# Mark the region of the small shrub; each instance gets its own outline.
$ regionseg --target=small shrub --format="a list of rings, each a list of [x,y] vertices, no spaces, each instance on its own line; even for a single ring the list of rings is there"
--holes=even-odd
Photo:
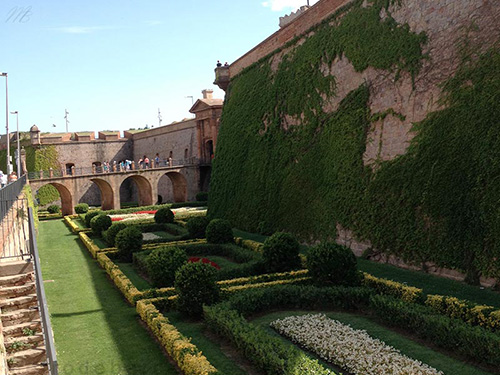
[[[82,214],[87,213],[89,209],[89,205],[86,203],[79,203],[81,204],[77,204],[74,208],[76,213],[78,214]]]
[[[165,247],[163,248],[155,249],[150,253],[146,259],[148,274],[156,287],[172,286],[174,283],[176,271],[189,260],[185,251],[177,247]]]
[[[360,283],[360,277],[357,268],[357,261],[355,256],[349,248],[330,242],[326,242],[310,248],[307,257],[307,267],[314,282],[320,285],[355,285]]]
[[[60,207],[57,205],[51,205],[47,207],[47,211],[52,214],[59,213],[60,211]]]
[[[264,243],[263,250],[263,257],[266,267],[269,272],[280,272],[291,271],[289,270],[300,268],[301,262],[299,255],[299,244],[295,238],[295,237],[288,233],[278,232],[269,237]]]
[[[115,245],[115,240],[118,233],[122,230],[128,227],[127,226],[127,225],[123,223],[115,223],[110,226],[106,232],[104,236],[105,239],[107,243],[110,247],[114,247]]]
[[[131,225],[118,233],[115,238],[115,243],[118,250],[119,257],[123,260],[127,262],[132,262],[132,254],[141,250],[143,240],[141,231]]]
[[[89,211],[85,216],[85,223],[86,227],[90,228],[90,222],[92,219],[93,218],[102,213],[99,211]]]
[[[161,207],[163,208],[158,209],[154,216],[154,219],[156,223],[173,223],[174,219],[174,215],[170,208],[166,207]]]
[[[198,262],[196,263],[188,263],[184,265],[176,272],[175,279],[175,287],[178,294],[178,308],[180,312],[190,316],[200,316],[202,313],[202,306],[205,304],[209,305],[217,301],[219,297],[220,289],[216,281],[217,270],[209,264]]]
[[[94,235],[101,236],[102,232],[106,230],[112,225],[112,221],[109,215],[100,214],[92,218],[90,222],[90,226]]]
[[[232,229],[228,221],[220,219],[214,219],[209,222],[206,228],[206,234],[207,242],[215,244],[232,243],[234,240]]]
[[[205,236],[206,229],[209,222],[208,218],[200,216],[201,217],[195,217],[188,219],[186,227],[188,231],[191,238],[204,238]]]
[[[204,202],[208,201],[208,192],[200,192],[196,194],[196,200],[199,202]]]

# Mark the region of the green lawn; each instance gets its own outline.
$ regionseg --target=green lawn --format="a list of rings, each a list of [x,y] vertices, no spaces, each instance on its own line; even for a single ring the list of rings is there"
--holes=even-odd
[[[423,289],[426,294],[436,294],[454,296],[461,299],[465,299],[480,304],[485,304],[500,308],[500,293],[481,287],[468,285],[468,284],[441,277],[436,276],[422,272],[402,269],[388,264],[374,262],[369,260],[358,258],[358,268],[377,277],[385,278]],[[242,231],[237,229],[233,229],[234,235],[240,237],[260,242],[264,242],[267,237],[257,234]],[[301,253],[307,254],[307,247],[302,245],[301,248]]]
[[[95,245],[96,245],[101,249],[109,248],[110,247],[107,243],[102,237],[98,237],[90,233],[89,232],[89,237]]]
[[[177,329],[184,335],[192,338],[191,342],[197,346],[203,353],[214,367],[216,367],[220,375],[243,375],[247,373],[239,367],[235,361],[231,359],[224,353],[219,345],[206,336],[203,324],[202,322],[190,321],[182,318],[181,314],[177,312],[168,312],[164,314]]]
[[[147,289],[154,288],[149,282],[139,275],[137,271],[132,263],[128,263],[118,262],[113,262],[119,267],[121,271],[125,274],[138,290],[142,291]]]
[[[415,342],[408,338],[384,327],[361,315],[338,312],[328,312],[324,314],[347,325],[348,323],[352,328],[366,330],[371,337],[377,338],[389,345],[394,347],[404,354],[411,358],[419,360],[439,370],[443,371],[446,375],[450,374],[457,375],[487,375],[492,374],[480,370],[467,364]],[[268,331],[271,335],[280,336],[269,325],[272,321],[294,315],[301,315],[309,313],[317,313],[319,312],[295,311],[280,311],[261,316],[253,320],[252,323],[260,325]]]
[[[118,290],[114,288],[107,278],[106,274],[90,256],[77,237],[71,233],[61,220],[40,223],[38,240],[44,280],[55,340],[61,375],[80,374],[132,375],[143,374],[178,374],[163,354],[159,347],[140,324],[135,309],[127,304]]]
[[[215,256],[209,255],[211,256],[206,256],[207,259],[214,262],[222,269],[232,267],[237,267],[238,265],[238,263],[236,263],[229,259],[225,257],[219,256]]]

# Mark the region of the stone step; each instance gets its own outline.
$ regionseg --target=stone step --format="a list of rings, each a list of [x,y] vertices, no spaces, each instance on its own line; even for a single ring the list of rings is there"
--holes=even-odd
[[[0,307],[1,311],[5,313],[20,309],[25,309],[37,305],[37,298],[36,294],[30,294],[25,296],[7,299],[0,300]]]
[[[32,365],[28,366],[25,366],[17,368],[10,369],[9,371],[9,375],[47,375],[49,374],[48,367],[44,365]]]
[[[34,349],[29,349],[16,352],[12,353],[7,356],[7,362],[9,366],[9,369],[21,367],[31,365],[38,365],[42,363],[42,362],[46,362],[46,354],[45,347],[41,347]]]
[[[5,286],[0,288],[0,297],[1,299],[6,298],[14,298],[24,296],[30,294],[36,293],[36,286],[34,282],[29,282],[22,285],[14,286]]]
[[[22,260],[20,261],[7,261],[0,263],[0,277],[10,276],[14,275],[25,274],[33,271],[33,265],[31,261]]]
[[[35,273],[31,272],[30,273],[26,273],[15,275],[8,276],[4,276],[0,277],[0,286],[10,286],[21,285],[27,282],[30,282],[34,280],[34,274]]]
[[[32,308],[30,309],[22,309],[16,310],[0,315],[0,318],[4,327],[15,325],[34,320],[39,319],[39,313],[38,308]]]
[[[6,339],[8,338],[26,336],[30,336],[36,333],[41,333],[41,321],[39,320],[29,322],[10,326],[3,328],[3,334]]]
[[[17,347],[27,346],[36,347],[43,344],[44,337],[43,337],[42,333],[38,333],[30,336],[10,337],[5,340],[5,346],[8,351],[13,351]]]

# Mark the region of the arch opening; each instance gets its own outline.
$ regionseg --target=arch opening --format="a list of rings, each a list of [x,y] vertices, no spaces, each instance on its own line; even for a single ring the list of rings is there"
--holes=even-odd
[[[106,181],[101,179],[95,178],[90,180],[95,183],[98,187],[100,192],[101,202],[101,207],[104,211],[105,210],[115,209],[114,204],[114,192],[110,184]]]
[[[183,202],[187,201],[187,181],[185,177],[181,173],[177,172],[168,172],[160,177],[158,181],[158,196],[161,197],[163,202]]]
[[[145,177],[138,175],[132,175],[123,180],[120,186],[119,195],[120,193],[120,204],[121,206],[134,204],[136,201],[139,206],[153,205],[153,201],[152,188],[150,183]]]
[[[73,198],[71,193],[67,187],[59,183],[52,182],[41,186],[37,190],[37,195],[44,190],[43,188],[47,186],[51,186],[55,188],[59,194],[61,203],[61,211],[63,215],[69,215],[73,214]]]

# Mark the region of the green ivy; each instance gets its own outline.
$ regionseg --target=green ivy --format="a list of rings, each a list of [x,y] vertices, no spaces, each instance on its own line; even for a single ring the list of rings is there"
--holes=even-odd
[[[275,53],[247,68],[232,79],[225,101],[212,177],[209,207],[209,216],[229,219],[235,227],[256,231],[260,223],[265,222],[275,231],[290,231],[305,240],[335,238],[337,222],[354,231],[359,238],[370,240],[376,249],[394,254],[416,263],[431,261],[439,265],[467,271],[469,282],[477,282],[480,274],[500,277],[500,163],[500,127],[495,125],[500,117],[500,59],[498,50],[489,51],[476,60],[466,60],[455,76],[443,85],[445,110],[431,114],[414,128],[417,134],[406,154],[388,162],[380,162],[375,171],[364,166],[363,157],[370,123],[390,115],[404,120],[403,116],[392,109],[373,114],[368,109],[369,87],[362,85],[348,94],[334,113],[325,113],[323,107],[336,93],[336,78],[321,71],[332,64],[337,57],[345,56],[358,72],[370,67],[391,71],[396,80],[404,70],[415,78],[425,57],[421,50],[427,36],[412,33],[406,25],[398,25],[387,10],[390,0],[377,0],[365,9],[358,0],[334,18],[320,24],[305,40],[283,55],[278,66],[270,65]],[[383,8],[388,16],[384,19],[379,18]]]

